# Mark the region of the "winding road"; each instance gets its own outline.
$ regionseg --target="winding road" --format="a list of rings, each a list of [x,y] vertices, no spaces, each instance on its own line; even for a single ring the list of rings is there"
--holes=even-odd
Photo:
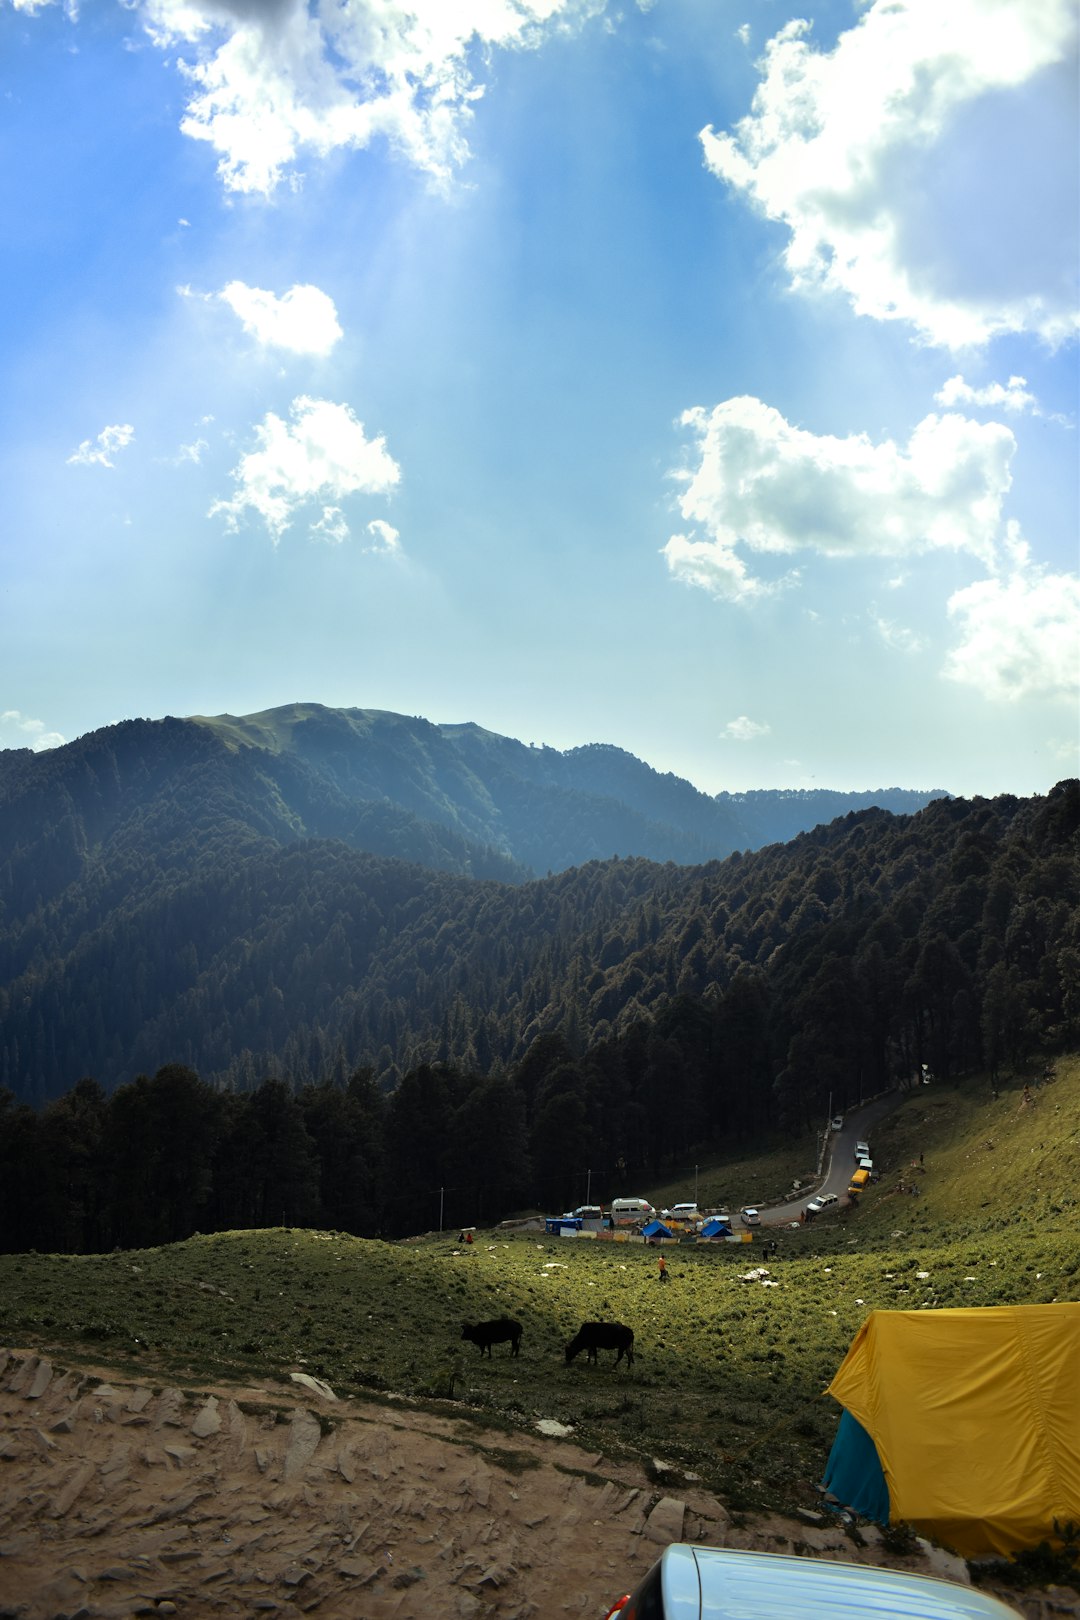
[[[884,1116],[897,1107],[908,1093],[898,1089],[880,1096],[852,1111],[845,1117],[843,1127],[836,1133],[831,1132],[826,1154],[825,1175],[818,1184],[807,1184],[791,1202],[760,1209],[762,1227],[781,1226],[796,1221],[810,1198],[825,1192],[836,1194],[838,1201],[845,1199],[854,1163],[854,1148],[857,1141],[866,1141],[873,1147],[872,1133],[875,1126]]]

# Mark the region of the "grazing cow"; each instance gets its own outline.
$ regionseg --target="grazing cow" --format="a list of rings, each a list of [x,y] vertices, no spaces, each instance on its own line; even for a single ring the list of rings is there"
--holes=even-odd
[[[513,1319],[504,1317],[475,1324],[463,1324],[462,1339],[475,1343],[479,1347],[481,1356],[486,1352],[490,1358],[492,1343],[510,1341],[512,1355],[517,1357],[523,1329],[521,1323]]]
[[[586,1350],[588,1361],[596,1362],[598,1349],[617,1349],[614,1366],[625,1356],[628,1367],[634,1363],[634,1331],[621,1323],[601,1322],[587,1322],[582,1324],[576,1335],[565,1347],[565,1358],[568,1366],[582,1349]]]

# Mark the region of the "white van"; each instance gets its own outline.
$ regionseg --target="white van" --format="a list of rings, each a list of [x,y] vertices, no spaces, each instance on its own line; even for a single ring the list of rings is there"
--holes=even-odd
[[[625,1226],[647,1221],[654,1217],[655,1209],[646,1199],[634,1197],[613,1199],[610,1207],[611,1219],[615,1226]]]

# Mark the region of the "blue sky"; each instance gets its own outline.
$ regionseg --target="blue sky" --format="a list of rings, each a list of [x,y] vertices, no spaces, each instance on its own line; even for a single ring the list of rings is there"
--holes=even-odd
[[[777,0],[0,0],[4,245],[0,255],[0,747],[48,748],[129,716],[246,713],[294,701],[389,709],[556,746],[609,741],[712,792],[778,786],[947,788],[960,794],[1038,793],[1080,770],[1077,27],[1073,0],[885,0],[795,5]]]

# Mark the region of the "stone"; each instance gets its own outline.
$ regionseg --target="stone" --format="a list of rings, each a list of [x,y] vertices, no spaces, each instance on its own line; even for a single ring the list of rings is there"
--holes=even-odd
[[[12,1393],[22,1393],[32,1379],[38,1365],[38,1358],[33,1356],[26,1356],[17,1362],[15,1371],[7,1386]]]
[[[916,1537],[920,1552],[927,1561],[929,1574],[961,1584],[970,1585],[971,1579],[967,1564],[963,1559],[938,1547],[921,1537]]]
[[[302,1473],[313,1456],[321,1437],[320,1427],[316,1419],[305,1411],[296,1411],[293,1416],[288,1444],[284,1461],[284,1478],[288,1483]]]
[[[95,1476],[96,1469],[92,1463],[85,1463],[77,1469],[57,1495],[53,1503],[49,1517],[60,1518],[66,1515],[77,1499]]]
[[[645,1522],[643,1533],[647,1539],[662,1545],[682,1541],[686,1508],[682,1501],[669,1497],[663,1497],[655,1506]]]
[[[158,1399],[155,1417],[158,1424],[178,1427],[185,1426],[185,1404],[181,1392],[174,1388],[163,1390]]]
[[[198,1438],[206,1438],[218,1432],[222,1424],[222,1419],[218,1409],[218,1402],[215,1396],[210,1396],[191,1424],[191,1432]]]
[[[25,1393],[27,1399],[38,1399],[44,1394],[52,1380],[53,1372],[51,1363],[43,1359],[38,1364],[31,1382]]]
[[[177,1467],[183,1467],[195,1460],[198,1454],[195,1448],[177,1443],[166,1445],[163,1449],[165,1454],[173,1460]]]
[[[330,1386],[323,1381],[309,1374],[293,1372],[289,1376],[292,1381],[319,1395],[323,1399],[336,1402],[338,1398]]]

